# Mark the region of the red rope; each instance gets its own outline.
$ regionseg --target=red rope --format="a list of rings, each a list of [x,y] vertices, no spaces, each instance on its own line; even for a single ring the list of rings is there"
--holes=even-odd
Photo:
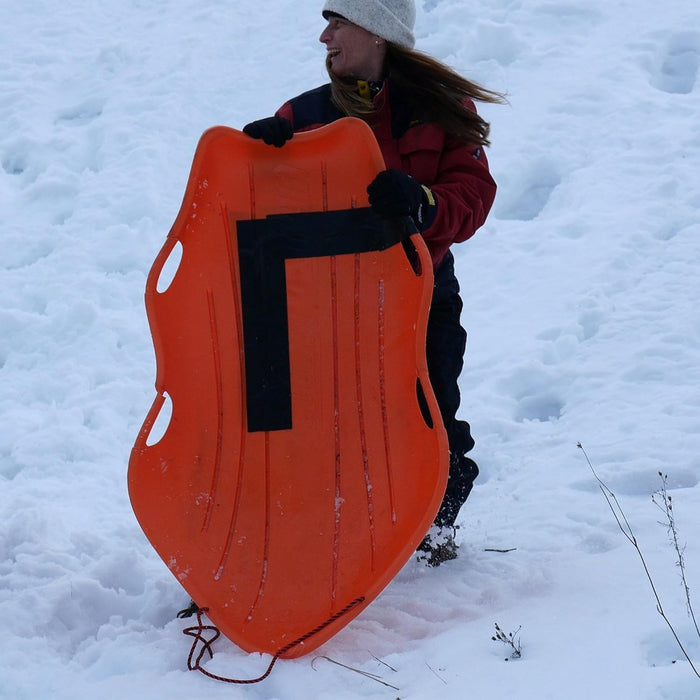
[[[260,677],[252,679],[234,679],[221,676],[211,673],[201,666],[202,659],[207,651],[213,659],[213,651],[211,646],[221,634],[217,627],[203,624],[202,615],[207,612],[209,608],[197,608],[197,625],[184,629],[182,633],[195,638],[188,656],[187,665],[189,670],[198,670],[203,674],[215,680],[235,684],[254,684],[262,681],[269,676],[277,660],[297,645],[302,643],[328,626],[365,600],[364,595],[354,600],[317,627],[283,647],[275,653],[267,669]],[[207,639],[203,633],[209,631],[214,635]],[[201,641],[201,648],[197,654],[197,648]]]

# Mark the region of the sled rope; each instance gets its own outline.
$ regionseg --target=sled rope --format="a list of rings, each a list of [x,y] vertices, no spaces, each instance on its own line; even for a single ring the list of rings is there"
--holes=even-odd
[[[277,660],[294,647],[302,643],[334,622],[366,599],[362,596],[357,598],[315,628],[278,650],[274,655],[266,671],[259,677],[252,679],[235,679],[222,676],[207,671],[201,664],[204,654],[208,652],[210,658],[213,658],[213,651],[211,646],[222,633],[216,626],[203,624],[202,616],[209,610],[205,608],[196,608],[197,625],[184,629],[183,634],[195,638],[188,656],[187,665],[189,670],[198,670],[203,674],[215,680],[233,684],[253,684],[265,680],[270,674]],[[204,632],[212,632],[213,636],[208,638],[204,637]],[[201,641],[201,650],[196,651]]]

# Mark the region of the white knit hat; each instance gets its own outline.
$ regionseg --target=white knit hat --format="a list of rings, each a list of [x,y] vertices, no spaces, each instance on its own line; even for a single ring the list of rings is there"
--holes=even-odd
[[[407,48],[413,48],[415,44],[415,38],[413,34],[416,13],[414,0],[326,0],[322,13],[326,20],[331,13],[339,14],[351,22],[388,41]]]

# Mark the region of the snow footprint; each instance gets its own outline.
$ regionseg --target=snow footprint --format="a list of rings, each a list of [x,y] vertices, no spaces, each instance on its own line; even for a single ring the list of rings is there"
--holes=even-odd
[[[640,496],[645,497],[657,492],[662,484],[659,475],[659,469],[651,466],[643,467],[636,466],[632,471],[619,471],[605,482],[613,492],[628,496]],[[699,481],[692,470],[687,469],[674,469],[668,476],[667,490],[694,488]]]
[[[16,150],[10,150],[4,154],[0,160],[0,162],[5,173],[9,175],[20,175],[27,169],[27,162],[24,154]]]
[[[519,422],[531,420],[542,422],[556,421],[561,417],[565,404],[558,390],[558,383],[552,375],[542,367],[530,365],[521,367],[513,371],[508,379],[502,382],[503,391],[514,398],[517,403],[514,413],[514,419]]]
[[[92,122],[97,119],[102,115],[104,107],[104,100],[100,98],[90,98],[65,108],[58,113],[55,120],[57,124],[63,124],[75,127],[83,126]]]
[[[42,162],[37,163],[37,156],[43,155],[40,144],[27,138],[21,137],[5,142],[2,146],[2,152],[0,156],[0,162],[2,169],[7,175],[16,177],[23,176],[20,180],[20,185],[29,182],[33,182],[46,165]]]
[[[546,206],[553,191],[561,183],[561,176],[554,162],[548,158],[541,158],[529,162],[518,171],[506,176],[499,195],[496,201],[495,214],[499,219],[529,221],[535,219]]]
[[[700,64],[700,33],[693,31],[674,33],[667,37],[658,55],[651,72],[651,84],[658,89],[667,93],[680,94],[687,94],[693,91],[695,85]]]

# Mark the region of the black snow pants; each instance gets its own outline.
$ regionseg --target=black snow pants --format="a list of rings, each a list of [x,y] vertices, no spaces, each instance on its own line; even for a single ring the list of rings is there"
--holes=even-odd
[[[465,455],[474,447],[469,423],[455,418],[460,402],[458,379],[462,369],[467,337],[466,331],[461,327],[460,316],[463,304],[459,292],[459,284],[454,271],[454,258],[450,251],[436,268],[432,301],[427,330],[427,364],[431,382],[447,433],[450,452],[449,478],[444,498],[434,522],[440,526],[453,526],[460,509],[468,497],[479,471],[476,463]]]

